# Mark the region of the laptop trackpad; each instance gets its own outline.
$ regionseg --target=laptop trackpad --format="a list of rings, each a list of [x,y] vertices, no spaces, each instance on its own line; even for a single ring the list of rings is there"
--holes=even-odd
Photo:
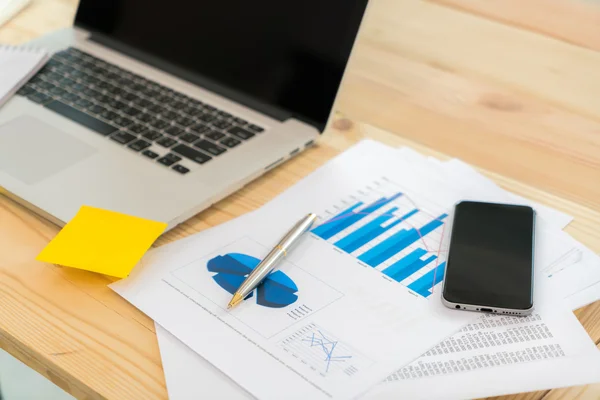
[[[0,126],[0,170],[27,184],[34,184],[47,178],[89,157],[97,151],[95,148],[31,116],[22,116]]]

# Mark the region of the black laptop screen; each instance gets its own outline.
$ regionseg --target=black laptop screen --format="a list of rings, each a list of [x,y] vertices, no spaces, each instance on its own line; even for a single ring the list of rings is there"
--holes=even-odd
[[[304,0],[298,1],[260,0],[81,0],[75,23],[126,48],[137,50],[136,54],[147,54],[149,59],[176,66],[169,72],[185,71],[185,77],[196,76],[215,84],[210,89],[223,92],[234,99],[258,108],[257,104],[281,111],[310,123],[323,131],[332,106],[368,0]]]

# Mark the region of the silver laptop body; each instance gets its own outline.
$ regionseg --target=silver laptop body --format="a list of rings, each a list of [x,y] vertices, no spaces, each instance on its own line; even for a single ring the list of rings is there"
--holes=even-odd
[[[44,76],[33,81],[0,109],[0,185],[9,196],[61,226],[70,220],[82,205],[94,206],[167,223],[172,228],[313,144],[324,130],[326,120],[315,123],[308,118],[298,118],[292,113],[264,113],[263,100],[251,97],[261,88],[247,89],[240,96],[230,82],[222,86],[209,79],[202,85],[176,68],[162,68],[161,57],[138,57],[134,46],[129,45],[127,52],[109,40],[99,40],[105,36],[80,25],[47,35],[31,43],[58,54]],[[342,73],[350,53],[349,40],[354,40],[366,3],[349,14],[342,61]],[[119,72],[139,83],[157,89],[149,96],[129,87]],[[77,19],[85,18],[85,12],[100,7],[98,0],[83,0]],[[308,75],[333,80],[333,91],[337,91],[342,76],[320,76],[318,67]],[[293,91],[288,90],[278,98],[291,98],[290,104],[301,109],[313,109],[294,100]],[[329,116],[334,101],[307,97],[302,101],[323,103]],[[154,112],[132,102],[146,98],[153,102]],[[128,3],[149,4],[138,0],[120,0],[115,3]],[[111,110],[106,101],[121,107]],[[274,67],[273,75],[286,65]],[[272,76],[257,71],[257,76]],[[102,87],[118,93],[114,96]],[[94,83],[81,80],[80,75]],[[90,111],[104,109],[100,114]],[[93,69],[87,74],[86,65]],[[180,0],[182,7],[189,3]],[[304,63],[303,55],[297,62]],[[304,87],[294,82],[293,87]],[[313,68],[301,66],[298,70]]]

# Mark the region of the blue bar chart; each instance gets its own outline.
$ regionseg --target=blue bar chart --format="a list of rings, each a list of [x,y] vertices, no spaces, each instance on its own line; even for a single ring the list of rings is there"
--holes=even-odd
[[[445,259],[441,251],[443,231],[448,214],[444,213],[433,213],[422,210],[411,199],[409,195],[399,192],[381,196],[379,192],[371,192],[362,190],[358,196],[352,196],[333,208],[335,212],[328,211],[328,217],[311,231],[315,235],[354,257],[359,261],[391,279],[405,286],[422,297],[427,298],[432,294],[434,287],[442,282],[445,270]]]

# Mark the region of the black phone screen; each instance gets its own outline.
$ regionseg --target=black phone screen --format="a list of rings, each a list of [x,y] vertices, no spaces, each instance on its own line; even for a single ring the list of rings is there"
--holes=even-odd
[[[531,308],[533,304],[533,268],[535,211],[530,207],[513,205],[473,202],[465,201],[456,205],[453,224],[443,292],[443,298],[452,303],[524,310]]]

